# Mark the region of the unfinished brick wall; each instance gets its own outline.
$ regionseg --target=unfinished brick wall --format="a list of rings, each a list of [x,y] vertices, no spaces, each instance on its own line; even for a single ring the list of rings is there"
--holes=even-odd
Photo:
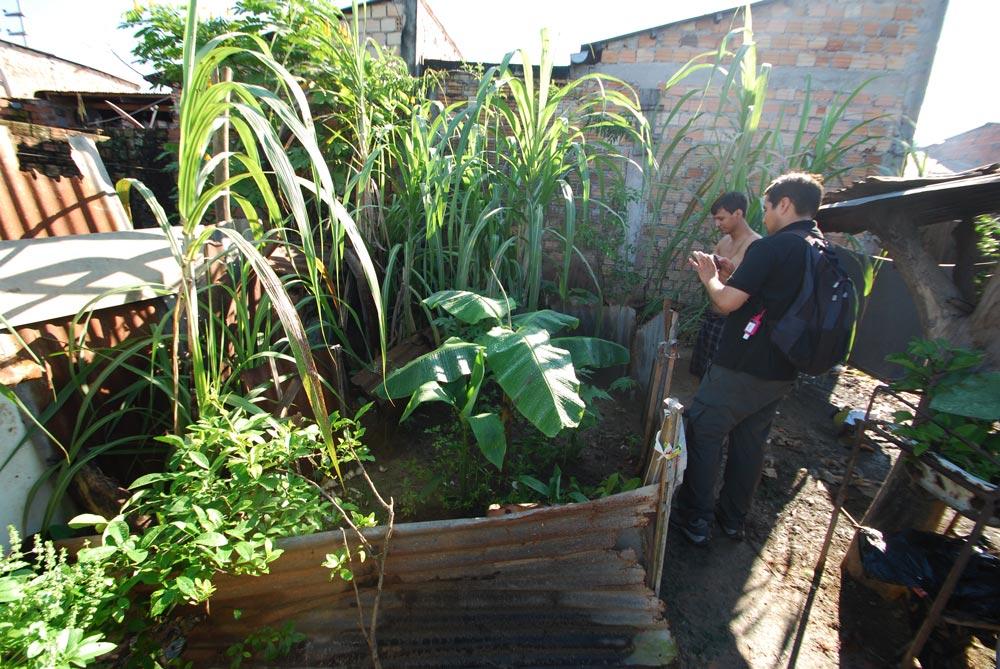
[[[922,101],[946,6],[945,0],[849,0],[837,2],[808,2],[804,0],[765,0],[752,5],[753,31],[758,48],[758,61],[773,64],[760,129],[778,132],[779,147],[787,151],[797,130],[809,78],[812,83],[812,108],[805,127],[810,134],[819,130],[820,119],[830,105],[842,100],[864,80],[875,77],[852,101],[833,134],[837,136],[861,121],[870,120],[860,133],[872,139],[845,156],[849,171],[827,184],[829,189],[865,176],[898,172]],[[704,88],[706,78],[696,76],[665,92],[662,85],[692,57],[717,48],[728,31],[743,25],[742,13],[730,10],[658,27],[591,45],[596,49],[590,63],[572,68],[574,77],[597,71],[621,78],[638,88],[658,144],[665,146],[696,111],[714,111],[717,99],[695,95],[668,124],[665,117],[687,91]],[[672,183],[663,185],[662,206],[632,211],[630,226],[637,251],[634,261],[640,272],[663,260],[658,250],[668,244],[685,215],[710,203],[700,201],[696,192],[705,179],[707,166],[687,159]],[[674,257],[674,266],[664,268],[662,284],[641,287],[647,298],[660,291],[689,294],[697,288],[691,275],[682,268],[683,258]],[[705,129],[696,129],[679,147],[677,153],[705,137]],[[699,230],[694,237],[710,238],[710,230]],[[731,51],[742,44],[738,38],[728,44]]]
[[[952,171],[962,171],[999,161],[1000,159],[1000,123],[989,123],[952,137],[940,143],[926,147],[925,150],[930,159],[937,162],[939,170],[942,167]]]

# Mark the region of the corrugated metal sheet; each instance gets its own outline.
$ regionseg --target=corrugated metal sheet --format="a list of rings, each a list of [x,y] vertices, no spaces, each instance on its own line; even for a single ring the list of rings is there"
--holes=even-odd
[[[663,615],[664,604],[648,586],[644,563],[667,486],[650,485],[637,490],[581,504],[542,508],[509,516],[396,525],[391,536],[377,629],[379,656],[385,667],[554,666],[660,666],[668,662],[675,647]],[[343,547],[343,536],[336,532],[291,539],[281,544],[286,551],[265,577],[219,577],[210,616],[189,634],[186,655],[197,667],[223,665],[222,652],[254,629],[291,622],[310,639],[308,645],[274,666],[370,667],[369,649],[359,630],[359,611],[351,584],[331,579],[329,571],[320,566],[325,555]],[[366,623],[377,588],[371,556],[365,564],[353,564]],[[365,533],[378,551],[387,530],[381,526]],[[238,608],[243,614],[236,620],[232,612]]]
[[[45,140],[51,142],[61,141],[72,144],[67,149],[77,167],[78,175],[72,176],[36,169],[22,171],[17,154],[19,144],[32,141],[31,137],[15,136],[12,132],[30,133],[30,128],[18,128],[18,124],[0,125],[0,239],[8,240],[124,230],[131,227],[117,198],[92,140],[82,134],[59,140]]]
[[[828,195],[815,218],[823,231],[856,233],[869,229],[869,218],[902,214],[919,226],[967,218],[1000,210],[1000,164],[996,164],[948,177],[911,179],[875,177]]]

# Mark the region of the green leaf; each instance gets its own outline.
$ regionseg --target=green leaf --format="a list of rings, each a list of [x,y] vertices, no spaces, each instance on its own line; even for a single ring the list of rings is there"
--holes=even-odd
[[[503,424],[498,415],[493,413],[486,413],[469,416],[468,423],[476,439],[478,446],[487,460],[501,470],[507,447]]]
[[[198,596],[194,583],[191,578],[181,575],[176,578],[175,584],[179,591],[188,598],[196,600]]]
[[[563,428],[578,426],[586,406],[579,395],[579,384],[569,352],[551,345],[547,331],[537,329],[524,329],[513,332],[499,327],[490,332],[492,338],[487,349],[487,364],[497,382],[511,399],[518,410],[546,436],[553,437]]]
[[[957,383],[939,390],[929,404],[932,409],[957,415],[991,421],[1000,420],[1000,372],[984,372],[970,375]]]
[[[564,329],[577,329],[580,320],[570,315],[546,309],[512,316],[511,323],[516,328],[539,328],[547,331],[552,335]]]
[[[77,553],[77,560],[82,563],[95,562],[100,562],[104,560],[118,552],[118,548],[114,546],[99,546],[97,547],[80,549]]]
[[[210,463],[206,455],[198,451],[189,451],[188,454],[189,458],[198,466],[206,470],[210,469]]]
[[[85,513],[77,515],[68,522],[69,527],[76,529],[85,527],[94,526],[96,530],[101,531],[108,522],[104,517],[96,514]]]
[[[80,662],[80,666],[85,666],[88,661],[101,655],[108,653],[116,648],[116,644],[108,642],[96,641],[101,638],[100,635],[93,635],[84,640],[75,653],[76,660]]]
[[[442,308],[463,322],[470,324],[474,324],[486,319],[491,319],[498,323],[516,304],[511,300],[502,301],[482,296],[472,292],[461,290],[444,290],[433,294],[423,300],[423,304],[430,308],[438,307]]]
[[[593,337],[564,337],[550,340],[552,345],[569,351],[575,368],[589,368],[594,369],[628,364],[630,355],[626,348],[616,343]]]
[[[209,531],[210,532],[205,532],[198,536],[194,541],[197,544],[212,547],[220,547],[228,544],[227,538],[223,535],[217,532]]]
[[[9,577],[0,578],[0,603],[12,602],[22,599],[24,595],[24,591],[20,582],[13,578]]]
[[[456,338],[449,338],[437,349],[415,359],[387,377],[384,384],[377,389],[377,393],[382,396],[395,399],[410,396],[421,386],[429,381],[435,381],[442,385],[472,373],[476,357],[482,347]]]
[[[457,399],[450,394],[440,385],[435,381],[429,381],[422,385],[413,393],[400,419],[400,422],[406,420],[415,409],[423,403],[437,401],[444,402],[455,406]]]
[[[549,487],[544,483],[538,479],[529,475],[522,475],[518,477],[518,481],[539,493],[547,498],[549,495]]]
[[[130,490],[148,485],[151,483],[162,481],[171,478],[167,475],[162,473],[151,473],[135,479],[129,487]]]
[[[129,534],[129,528],[126,522],[119,517],[109,522],[103,533],[104,543],[111,543],[107,539],[114,539],[113,545],[118,546],[124,543]]]

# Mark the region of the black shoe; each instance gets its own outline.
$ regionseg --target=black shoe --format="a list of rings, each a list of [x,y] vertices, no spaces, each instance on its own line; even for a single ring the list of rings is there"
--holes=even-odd
[[[726,521],[721,514],[717,510],[716,515],[716,521],[724,536],[733,541],[739,542],[744,540],[745,536],[745,528],[743,523],[735,524],[735,525]]]
[[[709,522],[703,519],[696,519],[690,522],[685,522],[681,520],[678,514],[675,513],[670,516],[669,525],[677,530],[692,544],[699,547],[707,547],[711,539],[711,526]]]

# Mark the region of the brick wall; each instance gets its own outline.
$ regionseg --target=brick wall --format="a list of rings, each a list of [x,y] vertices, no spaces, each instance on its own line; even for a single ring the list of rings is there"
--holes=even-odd
[[[928,156],[942,166],[952,171],[957,172],[1000,161],[1000,123],[989,123],[947,139],[943,142],[923,148]]]
[[[839,135],[858,122],[871,121],[860,132],[872,140],[845,157],[850,170],[826,185],[831,188],[868,175],[897,172],[904,156],[903,143],[912,140],[912,120],[918,116],[946,6],[945,0],[847,0],[835,2],[808,2],[804,0],[765,0],[752,5],[753,31],[758,48],[758,62],[773,65],[760,129],[777,132],[780,147],[791,147],[805,97],[807,77],[812,82],[812,110],[805,128],[815,134],[829,105],[841,101],[866,78],[875,77],[852,101],[833,135]],[[664,145],[697,110],[712,112],[719,100],[695,94],[669,124],[665,117],[686,91],[705,88],[705,77],[695,76],[664,93],[663,84],[694,56],[717,48],[728,31],[743,25],[742,11],[729,10],[595,43],[593,62],[572,68],[574,78],[593,71],[616,76],[632,84],[639,92],[657,142]],[[637,252],[633,260],[641,272],[660,260],[656,249],[667,243],[685,216],[711,203],[700,202],[695,192],[706,176],[706,165],[688,159],[665,192],[654,192],[663,202],[655,212],[651,206],[631,212],[630,228]],[[647,296],[662,290],[691,294],[697,289],[690,272],[683,270],[680,257],[673,267],[666,269],[666,285],[645,285]],[[677,151],[705,138],[706,128],[696,129]],[[714,235],[707,227],[694,233],[706,241]],[[729,43],[730,51],[740,47],[739,38]]]

